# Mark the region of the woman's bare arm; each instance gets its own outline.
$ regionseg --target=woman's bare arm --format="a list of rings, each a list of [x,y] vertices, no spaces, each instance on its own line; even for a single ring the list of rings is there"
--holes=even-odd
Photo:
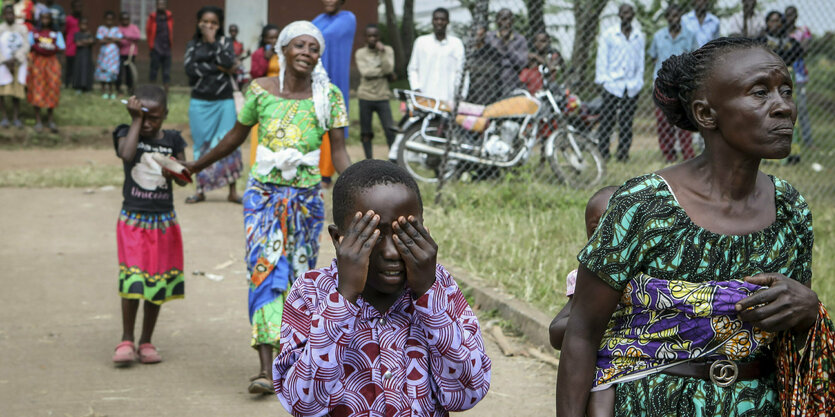
[[[329,130],[329,135],[331,146],[331,157],[337,172],[341,173],[351,165],[350,157],[348,155],[345,145],[344,128],[337,128]]]
[[[610,286],[581,264],[578,270],[576,291],[572,300],[571,314],[566,331],[557,381],[557,417],[583,417],[586,411],[589,393],[593,383],[598,347],[609,320],[616,307],[621,294]]]
[[[182,162],[188,168],[191,173],[195,174],[209,166],[215,162],[229,155],[245,141],[252,127],[240,123],[236,121],[235,125],[216,146],[198,160],[191,162]]]

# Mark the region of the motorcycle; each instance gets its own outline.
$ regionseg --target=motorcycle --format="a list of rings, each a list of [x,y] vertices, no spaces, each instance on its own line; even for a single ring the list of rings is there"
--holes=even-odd
[[[396,89],[395,94],[406,106],[406,115],[400,124],[400,130],[388,156],[408,171],[418,181],[432,183],[454,179],[463,172],[472,172],[481,175],[524,165],[532,156],[537,145],[542,145],[542,155],[558,179],[574,188],[589,187],[599,184],[605,174],[605,163],[589,133],[596,120],[595,113],[569,94],[559,94],[559,100],[547,81],[547,70],[540,68],[543,73],[544,87],[533,96],[525,90],[516,90],[509,96],[486,106],[459,101],[457,109],[451,104],[415,91]]]

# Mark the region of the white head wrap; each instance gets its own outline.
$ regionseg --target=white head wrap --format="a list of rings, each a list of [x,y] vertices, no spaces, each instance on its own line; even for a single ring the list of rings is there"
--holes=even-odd
[[[291,40],[303,35],[308,35],[316,39],[319,44],[320,57],[325,48],[325,42],[323,36],[317,27],[308,21],[297,21],[286,25],[279,35],[275,48],[278,53],[280,68],[279,79],[280,91],[283,91],[283,84],[285,77],[286,64],[286,59],[281,49],[289,44]],[[312,81],[312,97],[317,118],[321,127],[327,130],[327,127],[330,123],[330,112],[331,108],[328,95],[330,90],[330,80],[320,58],[317,63],[311,75]]]

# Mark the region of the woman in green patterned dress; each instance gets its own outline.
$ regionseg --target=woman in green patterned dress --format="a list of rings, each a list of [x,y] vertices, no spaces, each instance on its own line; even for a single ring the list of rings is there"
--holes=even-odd
[[[194,163],[185,163],[191,172],[195,173],[237,149],[246,139],[253,125],[259,124],[256,157],[243,199],[247,266],[250,274],[249,315],[252,326],[251,346],[259,352],[260,372],[251,379],[248,390],[254,394],[273,393],[271,365],[275,356],[274,349],[278,349],[285,292],[297,276],[315,267],[324,217],[324,202],[321,195],[319,157],[323,134],[329,132],[331,140],[331,156],[337,171],[341,172],[351,164],[344,145],[343,129],[348,123],[344,100],[340,90],[330,82],[320,60],[325,45],[320,31],[308,21],[297,21],[286,26],[279,35],[275,50],[279,50],[280,72],[277,77],[264,77],[252,81],[246,94],[246,100],[235,125],[218,145]]]
[[[772,369],[781,355],[754,347],[768,345],[774,331],[776,340],[797,340],[801,348],[811,329],[820,327],[819,302],[811,288],[812,218],[804,198],[788,183],[759,171],[761,159],[782,159],[789,154],[796,115],[791,77],[780,57],[748,39],[719,38],[695,51],[665,60],[655,83],[654,100],[672,124],[704,136],[705,152],[691,160],[627,181],[613,196],[598,229],[578,257],[580,262],[574,304],[564,343],[557,390],[557,416],[584,416],[590,391],[615,386],[615,416],[779,416],[787,394]],[[700,345],[700,336],[727,331],[730,335],[722,345],[711,338]],[[718,295],[730,295],[730,286],[739,289],[730,303]],[[682,307],[692,297],[703,301]],[[727,330],[717,323],[730,323]],[[666,322],[674,325],[655,327]]]

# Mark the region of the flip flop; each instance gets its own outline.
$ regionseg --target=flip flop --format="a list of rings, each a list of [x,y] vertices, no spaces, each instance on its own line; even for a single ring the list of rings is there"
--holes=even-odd
[[[248,392],[252,394],[275,394],[274,389],[271,380],[267,379],[266,375],[260,374],[250,379],[252,380],[248,388]]]
[[[162,359],[158,352],[156,347],[150,343],[144,343],[139,346],[139,361],[144,364],[152,364],[161,362]]]
[[[227,200],[230,202],[237,204],[242,204],[242,198],[241,196],[237,196],[235,199],[227,197]]]
[[[206,200],[205,195],[196,194],[186,198],[185,201],[186,204],[195,204]]]
[[[131,341],[123,341],[118,344],[116,348],[112,359],[114,363],[118,366],[126,366],[131,364],[137,360],[137,355],[134,343]]]

